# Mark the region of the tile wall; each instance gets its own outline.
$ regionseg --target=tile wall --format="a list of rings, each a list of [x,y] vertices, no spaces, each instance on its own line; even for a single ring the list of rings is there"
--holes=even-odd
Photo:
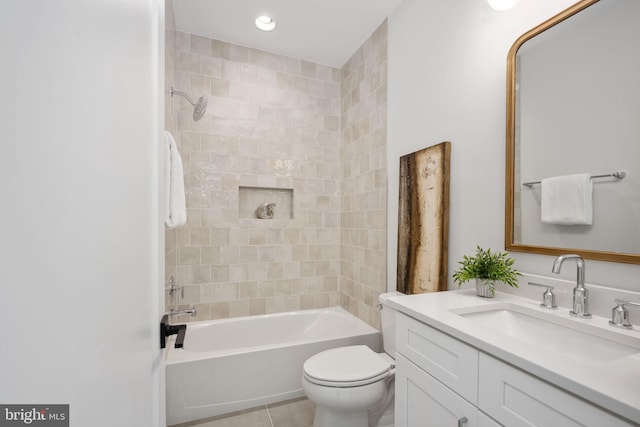
[[[166,277],[173,276],[183,288],[182,298],[172,300],[167,296],[167,307],[196,306],[198,317],[178,320],[203,320],[341,305],[377,327],[376,296],[385,290],[385,213],[386,175],[385,171],[386,99],[386,23],[381,26],[344,66],[343,70],[175,31],[167,23],[166,84],[193,97],[208,96],[208,111],[201,121],[193,122],[191,104],[179,97],[166,96],[166,125],[178,142],[184,165],[188,224],[166,232]],[[240,188],[284,189],[293,194],[292,213],[268,219],[247,218],[239,212]]]
[[[369,323],[379,328],[378,295],[386,291],[386,202],[387,190],[386,154],[387,72],[387,22],[385,21],[347,62],[342,69],[341,100],[342,169],[341,196],[341,270],[340,285],[342,306]]]
[[[176,37],[176,30],[175,19],[171,0],[165,0],[165,79],[167,91],[174,84],[175,79]],[[177,135],[177,115],[171,109],[170,96],[165,94],[165,106],[164,117],[165,129],[172,133],[173,136]]]

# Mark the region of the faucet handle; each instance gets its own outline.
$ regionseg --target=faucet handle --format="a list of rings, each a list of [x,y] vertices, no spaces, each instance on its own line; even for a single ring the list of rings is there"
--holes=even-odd
[[[169,299],[171,304],[175,303],[174,302],[174,294],[178,291],[180,291],[180,299],[184,299],[184,287],[183,287],[176,283],[174,277],[170,276],[168,280],[168,286],[164,289],[168,291],[169,291]]]
[[[612,317],[609,323],[613,326],[628,329],[632,329],[632,325],[629,319],[629,313],[626,307],[640,308],[640,303],[637,303],[625,300],[617,299],[613,300],[617,304],[612,310]]]
[[[547,288],[546,289],[542,296],[543,301],[540,304],[540,306],[549,309],[556,309],[557,307],[555,300],[555,294],[551,291],[555,288],[552,286],[541,284],[530,282],[528,282],[528,286],[529,285],[541,287]]]
[[[168,285],[165,289],[169,291],[169,295],[173,298],[173,295],[176,291],[181,290],[181,286],[175,283],[175,280],[173,276],[170,276],[168,280]],[[182,292],[184,292],[183,289]]]

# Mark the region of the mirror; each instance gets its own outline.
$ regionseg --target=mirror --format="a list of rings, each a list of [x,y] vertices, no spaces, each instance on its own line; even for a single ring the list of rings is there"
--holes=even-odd
[[[505,246],[507,250],[553,255],[576,253],[586,258],[627,263],[640,263],[640,28],[636,21],[640,16],[640,0],[583,0],[521,36],[510,49],[507,62],[507,140],[505,226]],[[545,178],[584,173],[591,174],[593,220],[590,225],[569,225],[541,222],[541,181]],[[611,174],[621,172],[617,178]]]

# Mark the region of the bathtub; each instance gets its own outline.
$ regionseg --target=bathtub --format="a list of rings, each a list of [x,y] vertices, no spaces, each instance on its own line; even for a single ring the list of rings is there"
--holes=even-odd
[[[174,338],[167,343],[166,361],[167,421],[169,425],[205,418],[303,396],[301,384],[302,366],[305,360],[317,352],[338,346],[364,344],[380,352],[381,337],[378,331],[340,307],[320,309],[188,323],[183,349],[174,349]]]

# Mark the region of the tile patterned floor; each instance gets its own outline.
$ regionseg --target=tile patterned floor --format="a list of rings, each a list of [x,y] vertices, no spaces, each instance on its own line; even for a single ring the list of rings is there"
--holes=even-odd
[[[312,427],[315,406],[312,402],[305,398],[301,398],[263,406],[227,415],[220,416],[176,425],[172,427]]]

